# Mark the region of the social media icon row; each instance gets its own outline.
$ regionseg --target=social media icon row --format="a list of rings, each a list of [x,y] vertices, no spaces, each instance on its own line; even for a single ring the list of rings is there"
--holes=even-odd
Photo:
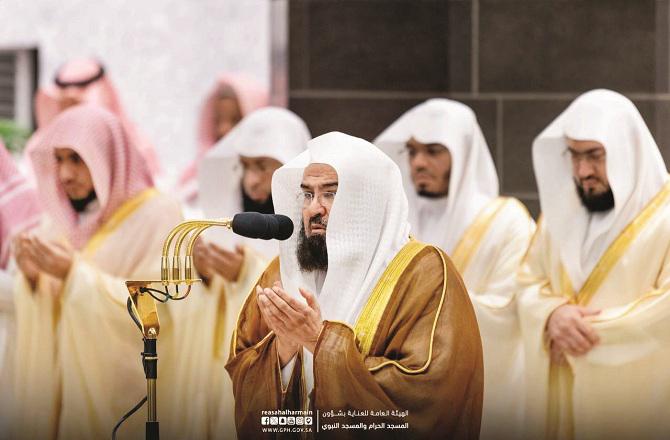
[[[307,425],[311,425],[313,417],[309,416],[304,417],[302,416],[263,416],[261,419],[261,424],[264,425],[276,426]]]

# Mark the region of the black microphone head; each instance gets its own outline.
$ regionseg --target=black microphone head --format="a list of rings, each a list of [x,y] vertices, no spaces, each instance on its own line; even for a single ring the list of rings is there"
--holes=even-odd
[[[294,225],[291,219],[287,216],[278,214],[274,214],[273,217],[277,221],[278,225],[277,233],[274,238],[278,240],[286,240],[292,236],[294,229]]]
[[[246,212],[237,214],[233,217],[232,224],[232,229],[234,233],[250,238],[269,240],[271,239],[286,240],[293,234],[293,222],[287,216],[270,214],[263,214],[255,212]]]

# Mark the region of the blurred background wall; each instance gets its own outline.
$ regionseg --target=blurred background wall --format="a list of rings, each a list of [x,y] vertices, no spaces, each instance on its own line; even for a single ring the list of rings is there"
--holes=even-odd
[[[283,102],[305,119],[315,136],[333,129],[372,139],[406,109],[430,97],[445,96],[465,102],[475,110],[496,162],[504,193],[519,197],[537,214],[538,206],[530,153],[532,140],[576,95],[591,88],[608,87],[624,93],[636,102],[655,136],[667,161],[670,156],[670,0],[200,0],[196,1],[160,0],[97,2],[78,0],[0,0],[0,118],[10,118],[29,128],[32,120],[32,94],[38,83],[49,83],[59,65],[72,57],[95,55],[103,61],[130,115],[158,148],[165,168],[174,176],[191,158],[195,152],[196,119],[201,101],[219,72],[240,71],[272,86],[275,102]]]
[[[226,70],[246,73],[267,85],[270,77],[269,27],[270,23],[269,0],[155,0],[98,2],[82,0],[0,0],[0,117],[13,117],[23,125],[31,122],[31,103],[18,88],[30,89],[30,68],[22,59],[31,57],[36,49],[36,72],[41,84],[49,83],[60,65],[71,58],[83,56],[96,56],[103,62],[130,116],[157,147],[164,167],[173,174],[182,168],[196,152],[196,119],[202,99],[219,74]]]
[[[606,87],[622,92],[634,100],[655,136],[667,161],[670,157],[669,1],[664,0],[287,0],[289,20],[289,75],[288,99],[290,107],[306,120],[315,136],[331,130],[341,130],[370,140],[409,107],[430,97],[442,96],[460,100],[475,110],[497,166],[503,192],[521,198],[536,215],[539,210],[530,154],[532,140],[579,93],[593,88]]]

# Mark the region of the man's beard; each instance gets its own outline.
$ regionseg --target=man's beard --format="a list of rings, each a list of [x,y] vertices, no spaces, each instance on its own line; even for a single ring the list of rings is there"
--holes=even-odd
[[[615,205],[613,193],[610,186],[605,192],[598,194],[587,194],[581,185],[575,181],[576,189],[582,204],[590,213],[599,212],[605,212],[611,210]]]
[[[422,197],[432,199],[437,199],[445,197],[448,195],[448,191],[446,192],[440,192],[442,193],[428,191],[424,189],[419,189],[417,193],[420,197]]]
[[[79,199],[68,198],[73,208],[77,213],[81,213],[85,211],[88,205],[92,202],[98,198],[94,189],[92,189],[86,197]]]
[[[419,187],[417,190],[417,194],[421,197],[432,199],[436,199],[443,198],[448,196],[449,188],[447,184],[447,188],[443,191],[438,192],[426,190],[425,188]],[[444,174],[443,178],[446,182],[450,182],[450,170]]]
[[[258,212],[264,214],[274,214],[274,208],[271,194],[264,202],[259,202],[255,201],[250,197],[246,193],[242,186],[243,210],[245,212]]]
[[[298,261],[301,271],[306,272],[311,272],[316,270],[327,271],[328,267],[328,255],[327,251],[326,238],[325,234],[314,235],[307,237],[305,231],[304,222],[301,222],[301,228],[298,239],[297,254]],[[326,227],[326,223],[323,220],[321,215],[317,215],[310,219],[310,223],[320,223]]]

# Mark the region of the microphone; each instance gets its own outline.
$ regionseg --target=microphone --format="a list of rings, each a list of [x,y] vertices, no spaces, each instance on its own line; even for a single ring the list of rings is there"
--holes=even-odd
[[[292,235],[294,228],[293,223],[289,217],[283,215],[263,214],[256,212],[237,213],[233,218],[226,218],[207,220],[190,220],[180,223],[171,230],[164,242],[161,260],[161,283],[166,287],[171,284],[185,283],[188,285],[199,280],[193,278],[193,263],[192,258],[195,241],[200,234],[211,227],[223,227],[231,230],[236,234],[250,238],[269,240],[273,239],[286,240]],[[181,253],[182,245],[186,241],[186,253],[182,260]],[[177,299],[173,294],[170,299]],[[178,299],[186,298],[185,294]],[[172,248],[173,255],[169,256]]]
[[[255,212],[237,213],[233,218],[231,228],[233,232],[239,235],[250,238],[268,240],[274,239],[281,240],[285,240],[292,236],[294,228],[292,220],[287,216],[275,214],[263,214]]]
[[[116,431],[123,421],[129,417],[146,401],[148,407],[147,438],[158,438],[158,427],[156,403],[157,360],[156,345],[160,328],[155,300],[165,303],[169,300],[182,300],[189,296],[193,284],[202,280],[193,277],[193,250],[197,237],[209,227],[225,227],[240,235],[251,238],[286,240],[293,234],[294,226],[290,218],[284,215],[264,214],[254,212],[238,213],[232,218],[209,220],[191,220],[180,223],[171,230],[164,242],[161,260],[161,281],[125,281],[130,295],[127,304],[128,311],[143,335],[144,349],[142,356],[147,382],[147,396],[116,425],[113,434],[115,438]],[[188,242],[186,255],[182,258],[180,254],[183,242]],[[160,284],[164,290],[148,287],[153,284]],[[186,284],[186,290],[179,293],[179,286]],[[170,267],[170,252],[173,248],[172,263]],[[174,285],[174,295],[168,288]]]

